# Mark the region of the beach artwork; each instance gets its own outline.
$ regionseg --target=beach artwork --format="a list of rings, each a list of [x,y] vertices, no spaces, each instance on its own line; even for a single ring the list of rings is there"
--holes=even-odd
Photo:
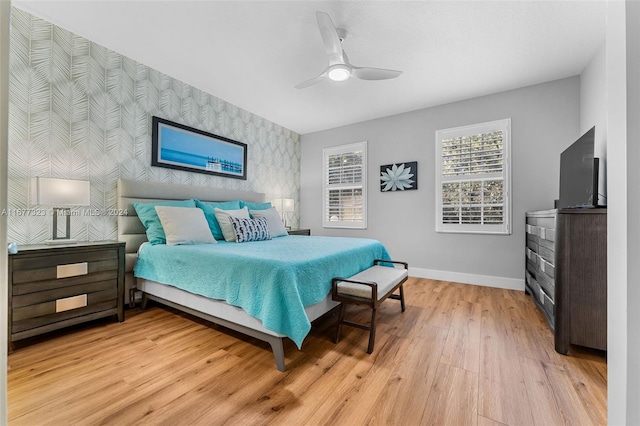
[[[151,165],[188,171],[213,174],[246,180],[246,169],[247,145],[236,141],[156,117],[153,117],[152,146],[153,159]]]

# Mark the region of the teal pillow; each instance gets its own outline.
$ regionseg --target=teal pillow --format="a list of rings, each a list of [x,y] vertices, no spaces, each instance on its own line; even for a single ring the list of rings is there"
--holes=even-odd
[[[252,202],[240,201],[240,208],[247,206],[249,210],[266,210],[271,208],[272,206],[270,202],[260,203]]]
[[[165,201],[155,202],[133,202],[132,204],[140,220],[145,227],[148,241],[152,244],[166,244],[166,237],[160,220],[154,207],[156,206],[196,207],[195,203],[193,199],[188,200]]]
[[[224,210],[236,210],[241,209],[241,201],[237,200],[224,202],[203,202],[199,200],[195,200],[195,203],[198,208],[202,209],[211,231],[214,238],[219,241],[224,240],[224,236],[215,215],[214,209],[217,208]]]

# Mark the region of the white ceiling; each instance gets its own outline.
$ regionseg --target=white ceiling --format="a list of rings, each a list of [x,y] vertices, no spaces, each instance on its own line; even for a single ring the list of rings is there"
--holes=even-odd
[[[535,84],[580,74],[605,39],[606,5],[604,1],[190,1],[103,1],[13,0],[13,5],[301,134]],[[294,85],[317,75],[326,68],[326,57],[314,15],[317,10],[328,12],[336,26],[349,31],[343,46],[353,65],[404,70],[398,79],[379,81],[348,80],[340,83],[325,81],[304,89],[295,89]]]

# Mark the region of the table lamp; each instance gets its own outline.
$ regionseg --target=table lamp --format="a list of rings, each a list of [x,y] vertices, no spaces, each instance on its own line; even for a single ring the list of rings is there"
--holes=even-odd
[[[85,206],[90,205],[90,181],[39,177],[35,177],[31,179],[31,203],[39,205],[53,206],[53,225],[52,240],[45,240],[45,244],[65,244],[74,243],[78,241],[70,239],[70,228],[71,206]],[[66,216],[66,232],[64,236],[58,236],[58,215]]]
[[[279,198],[274,200],[274,205],[281,215],[285,228],[290,229],[290,226],[287,226],[285,214],[287,212],[291,212],[295,211],[294,199],[288,198]]]

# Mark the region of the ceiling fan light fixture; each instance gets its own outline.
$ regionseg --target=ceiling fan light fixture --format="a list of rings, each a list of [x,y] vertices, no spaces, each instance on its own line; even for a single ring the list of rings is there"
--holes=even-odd
[[[327,74],[329,78],[333,81],[344,81],[348,79],[351,75],[351,68],[342,64],[332,65]]]

